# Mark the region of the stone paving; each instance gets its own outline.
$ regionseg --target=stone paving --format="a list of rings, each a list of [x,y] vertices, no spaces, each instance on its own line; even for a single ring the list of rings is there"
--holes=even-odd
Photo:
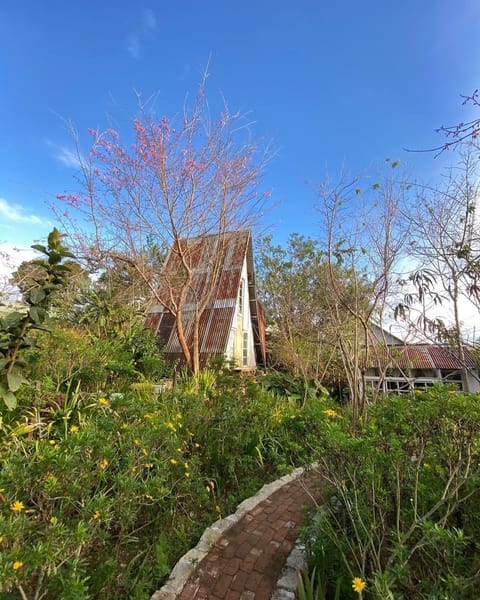
[[[152,596],[152,600],[221,600],[269,600],[275,592],[275,599],[295,598],[294,592],[287,587],[278,588],[278,583],[282,578],[282,570],[295,545],[299,525],[303,522],[306,507],[312,506],[319,495],[319,475],[313,470],[306,471],[298,470],[294,474],[264,487],[257,498],[250,499],[240,505],[236,514],[215,524],[205,532],[197,547],[188,553],[176,567],[166,585]]]

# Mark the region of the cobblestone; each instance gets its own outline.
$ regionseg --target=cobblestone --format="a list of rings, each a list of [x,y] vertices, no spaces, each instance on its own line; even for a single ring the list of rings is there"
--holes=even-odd
[[[295,545],[299,525],[303,522],[305,507],[312,506],[319,495],[319,477],[314,470],[304,472],[297,470],[293,476],[288,476],[264,487],[257,497],[250,498],[239,505],[236,513],[207,529],[197,547],[185,556],[196,559],[187,564],[182,559],[173,571],[166,585],[152,596],[151,600],[201,600],[205,598],[212,600],[269,600],[273,598],[280,600],[295,597],[295,570],[302,566],[301,547]]]

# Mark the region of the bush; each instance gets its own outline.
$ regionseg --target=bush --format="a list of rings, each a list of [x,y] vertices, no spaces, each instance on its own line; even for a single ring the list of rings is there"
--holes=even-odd
[[[317,564],[317,572],[328,558],[329,594],[333,594],[337,579],[341,576],[346,583],[342,598],[355,597],[348,583],[356,576],[368,581],[366,598],[442,598],[469,599],[475,596],[474,587],[478,585],[480,505],[480,397],[460,394],[441,386],[426,392],[418,392],[414,400],[403,397],[389,397],[383,403],[371,406],[364,424],[355,438],[338,429],[324,438],[327,442],[319,458],[322,472],[329,485],[316,523],[305,536],[312,565]]]
[[[81,385],[71,385],[61,396],[39,397],[38,390],[25,387],[17,409],[4,413],[0,428],[0,592],[21,594],[24,600],[82,598],[110,599],[117,598],[147,599],[160,584],[178,558],[194,544],[207,524],[232,511],[237,503],[289,467],[310,459],[304,440],[316,444],[326,418],[323,402],[316,401],[302,408],[268,394],[256,381],[229,374],[205,374],[171,392],[155,395],[149,382],[135,385],[129,392],[103,395],[83,391]]]

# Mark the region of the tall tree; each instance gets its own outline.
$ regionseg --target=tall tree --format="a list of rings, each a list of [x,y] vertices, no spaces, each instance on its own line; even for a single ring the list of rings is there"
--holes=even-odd
[[[345,379],[340,369],[336,335],[332,325],[327,283],[326,264],[324,254],[319,248],[318,242],[294,233],[289,236],[285,247],[272,245],[271,238],[265,238],[259,245],[257,256],[257,274],[269,331],[269,360],[270,364],[287,370],[296,375],[300,375],[304,380],[315,379],[329,387],[335,386]],[[346,274],[338,269],[338,280]],[[344,314],[344,323],[347,328],[348,315]]]
[[[412,237],[410,247],[410,255],[416,266],[415,272],[410,276],[416,290],[406,295],[405,300],[400,306],[399,313],[411,318],[417,309],[418,317],[414,320],[424,333],[428,333],[443,341],[447,341],[457,347],[462,358],[462,349],[465,337],[461,313],[466,310],[480,309],[480,228],[478,209],[478,199],[480,195],[478,152],[469,144],[462,147],[460,162],[448,171],[441,185],[436,187],[416,185],[417,199],[408,215],[411,225]],[[435,318],[432,308],[435,303],[451,310],[450,326],[442,319]],[[465,377],[464,385],[466,390],[467,381]]]
[[[71,208],[58,211],[73,239],[79,242],[83,250],[101,261],[108,258],[127,262],[148,287],[158,303],[173,315],[179,342],[186,362],[196,372],[199,368],[199,323],[218,281],[225,237],[229,231],[253,226],[261,217],[267,195],[258,192],[259,179],[268,154],[252,141],[247,121],[241,114],[231,113],[225,105],[217,116],[211,116],[203,82],[193,103],[185,108],[182,115],[172,120],[166,117],[156,118],[148,106],[140,105],[140,116],[133,120],[133,143],[115,130],[91,131],[93,142],[86,158],[80,153],[82,194],[60,194],[57,200],[66,202]],[[193,267],[199,238],[207,235],[216,237],[215,251],[209,259],[209,276],[202,290],[193,290]],[[161,247],[171,248],[178,260],[179,270],[174,280],[160,274],[148,259],[147,247],[153,241]],[[193,342],[189,345],[185,329],[185,300],[190,292],[196,297],[193,312]],[[85,218],[86,228],[80,231],[77,226],[79,213]],[[166,288],[170,293],[159,292]]]
[[[395,178],[389,175],[381,175],[379,182],[362,189],[357,178],[348,180],[343,176],[336,185],[328,181],[319,187],[317,208],[321,217],[320,228],[320,238],[325,255],[327,296],[331,317],[347,378],[355,423],[363,411],[367,400],[366,367],[379,344],[370,327],[372,323],[384,325],[397,266],[405,246],[406,232],[400,224],[399,209],[406,200],[407,187],[402,178]],[[349,319],[349,327],[345,328],[345,314]],[[339,270],[344,273],[344,277],[338,277]],[[390,165],[394,168],[399,164],[394,162]]]

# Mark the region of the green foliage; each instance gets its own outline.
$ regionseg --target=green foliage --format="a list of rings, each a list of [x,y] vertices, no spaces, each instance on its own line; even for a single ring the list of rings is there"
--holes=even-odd
[[[21,312],[15,311],[0,319],[0,396],[9,409],[14,409],[17,402],[16,394],[22,385],[26,381],[24,369],[24,358],[26,351],[34,345],[34,339],[30,334],[35,330],[42,329],[50,307],[52,294],[65,286],[70,267],[62,263],[67,258],[74,257],[61,242],[62,235],[55,229],[48,235],[48,246],[35,245],[31,246],[45,257],[31,262],[35,269],[29,289],[24,293],[24,300],[26,304],[26,310]]]
[[[156,395],[152,382],[137,382],[129,392],[91,393],[85,374],[92,365],[82,374],[70,376],[64,392],[48,393],[26,386],[15,410],[5,412],[0,423],[0,593],[23,593],[28,600],[68,598],[128,598],[147,600],[180,556],[195,543],[206,525],[231,512],[239,501],[255,492],[264,482],[309,459],[309,449],[322,437],[327,419],[324,401],[314,399],[300,408],[296,402],[271,395],[256,380],[221,370],[182,383],[177,390]],[[84,341],[67,333],[64,349],[74,342],[81,348]],[[59,387],[54,374],[49,374],[54,387]],[[43,382],[49,376],[44,365]],[[63,380],[70,367],[64,365]]]
[[[480,502],[480,400],[478,396],[461,395],[445,387],[439,386],[425,392],[417,392],[415,398],[389,397],[382,403],[370,407],[366,419],[354,438],[341,428],[332,429],[319,458],[321,468],[329,485],[317,523],[306,537],[312,564],[323,563],[327,555],[330,561],[329,570],[347,581],[360,576],[369,583],[366,592],[370,598],[443,598],[468,599],[475,596],[474,586],[478,585]],[[333,596],[333,582],[329,582],[326,598]],[[345,590],[341,597],[353,597],[351,591]]]

